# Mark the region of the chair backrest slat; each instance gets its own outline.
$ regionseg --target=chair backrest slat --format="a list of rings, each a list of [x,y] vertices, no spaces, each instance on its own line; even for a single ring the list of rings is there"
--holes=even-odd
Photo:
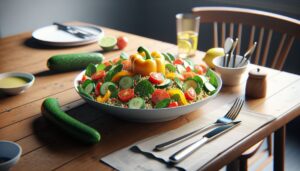
[[[269,52],[271,40],[272,38],[273,31],[271,28],[268,33],[266,44],[265,48],[264,49],[263,58],[262,56],[262,61],[261,65],[266,66],[267,58]]]
[[[213,38],[214,40],[213,41],[214,47],[218,47],[218,24],[219,23],[215,22],[213,24],[213,34],[214,32],[213,36],[214,34]]]
[[[258,41],[257,46],[256,54],[254,62],[255,64],[259,64],[259,61],[261,50],[263,40],[264,32],[264,28],[261,28],[259,33],[259,37]]]
[[[223,43],[219,46],[221,47],[225,46],[224,45],[226,34],[226,23],[224,22],[222,22],[222,36],[221,34],[222,38],[221,36],[222,40],[221,42]]]
[[[248,49],[253,45],[254,41],[255,32],[256,28],[255,26],[251,26],[251,29],[249,42]]]
[[[282,35],[282,36],[279,44],[275,55],[273,61],[271,65],[272,68],[275,68],[276,66],[276,64],[279,58],[279,56],[281,53],[281,51],[283,47],[285,40],[287,36],[287,34],[286,34]]]
[[[240,22],[238,25],[238,41],[239,41],[237,45],[236,54],[240,54],[240,51],[242,39],[242,34],[243,26]]]
[[[234,29],[234,23],[232,21],[230,24],[230,35],[228,36],[233,37]]]
[[[293,44],[295,37],[292,37],[288,38],[288,43],[287,43],[285,48],[284,49],[282,54],[281,57],[277,63],[277,65],[276,69],[282,70],[284,64],[290,50]]]

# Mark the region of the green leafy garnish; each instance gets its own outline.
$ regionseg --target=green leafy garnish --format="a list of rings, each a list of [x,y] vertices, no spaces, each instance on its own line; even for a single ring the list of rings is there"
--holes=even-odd
[[[164,56],[165,60],[171,63],[173,63],[171,59],[167,54],[163,53],[161,54]]]
[[[120,57],[122,60],[126,60],[130,58],[129,57],[127,53],[123,52],[122,52],[120,56]]]
[[[105,64],[101,64],[103,63],[99,64],[98,64],[96,68],[97,71],[104,70],[106,68]]]
[[[114,85],[110,85],[108,88],[108,89],[111,93],[110,97],[113,98],[117,98],[118,96],[118,90],[116,86]]]
[[[107,71],[109,71],[112,67],[112,65],[107,65],[109,66],[106,66],[104,70]]]
[[[171,72],[176,72],[176,67],[174,65],[170,64],[166,64],[165,67]]]
[[[179,89],[182,89],[183,84],[182,83],[179,78],[175,77],[174,80],[174,81],[176,85]]]
[[[154,92],[154,88],[151,83],[147,80],[143,80],[139,82],[138,83],[134,89],[135,94],[137,94],[141,97],[148,97]]]
[[[94,64],[89,64],[86,69],[85,75],[89,76],[90,78],[97,70],[97,69]]]
[[[216,89],[218,87],[218,83],[217,78],[213,71],[210,69],[208,69],[206,75],[208,78],[209,76],[209,83],[212,84]]]
[[[168,106],[170,104],[171,100],[172,99],[167,98],[165,99],[164,99],[158,102],[155,106],[155,108],[164,108]]]
[[[139,74],[135,75],[134,74],[133,78],[135,82],[139,82],[142,76]]]
[[[171,96],[171,99],[175,101],[179,102],[180,98],[180,95],[179,94],[175,94]]]
[[[175,59],[174,55],[170,53],[167,53],[167,54],[171,60],[172,61],[176,60]]]
[[[105,82],[111,81],[111,80],[115,74],[116,74],[122,70],[123,66],[124,65],[120,64],[118,65],[117,65],[111,68],[107,73],[105,77],[105,81],[104,79]]]
[[[91,100],[94,100],[94,98],[90,95],[84,91],[84,89],[80,86],[77,87],[78,90],[81,95],[86,97],[87,98]]]

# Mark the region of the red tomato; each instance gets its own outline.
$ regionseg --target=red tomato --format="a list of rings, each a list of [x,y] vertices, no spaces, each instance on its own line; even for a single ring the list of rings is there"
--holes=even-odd
[[[196,97],[196,93],[194,89],[194,88],[191,87],[184,93],[187,100],[194,100]]]
[[[203,68],[199,65],[195,65],[194,68],[196,73],[200,75],[202,75],[204,73]]]
[[[116,63],[120,60],[120,57],[116,57],[118,58],[114,58],[112,62],[115,64]]]
[[[129,60],[125,60],[123,61],[122,62],[123,66],[123,70],[125,70],[130,71],[131,69],[131,61]]]
[[[99,70],[101,71],[98,71],[91,76],[92,80],[97,80],[101,79],[105,77],[106,73],[104,70]]]
[[[117,43],[118,48],[122,50],[123,49],[127,46],[128,42],[128,38],[124,36],[120,36],[119,38],[118,36]]]
[[[164,99],[169,98],[170,98],[170,96],[167,92],[166,90],[161,89],[157,89],[153,92],[152,96],[151,101],[155,104]]]
[[[185,72],[181,75],[183,75],[185,81],[187,78],[192,78],[197,75],[195,74],[197,73],[191,72]]]
[[[119,99],[123,102],[127,102],[134,97],[134,89],[123,89],[125,90],[121,90],[118,94]]]
[[[207,69],[207,65],[205,64],[200,64],[201,68],[202,66],[203,72],[204,73],[206,73]]]
[[[81,80],[81,84],[82,83],[87,80],[87,76],[85,75],[83,75]]]
[[[106,67],[111,65],[112,64],[108,61],[107,61],[105,62],[104,63],[104,64]]]
[[[183,65],[184,63],[182,59],[178,58],[176,58],[173,63],[174,64],[178,64]]]
[[[164,79],[164,77],[162,73],[152,72],[150,74],[149,81],[154,84],[159,84],[163,83]]]
[[[102,84],[102,82],[98,82],[95,89],[95,95],[98,96],[100,95],[100,88]]]
[[[174,107],[178,107],[178,102],[174,101],[175,102],[169,102],[171,103],[167,106],[170,108]]]
[[[192,71],[191,67],[189,66],[187,66],[186,69],[187,73],[188,72]]]

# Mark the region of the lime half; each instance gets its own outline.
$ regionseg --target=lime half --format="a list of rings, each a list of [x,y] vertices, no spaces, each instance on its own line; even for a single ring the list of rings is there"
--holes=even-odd
[[[116,45],[117,43],[117,39],[115,37],[109,36],[105,36],[99,40],[99,45],[103,50],[108,51],[112,50]]]

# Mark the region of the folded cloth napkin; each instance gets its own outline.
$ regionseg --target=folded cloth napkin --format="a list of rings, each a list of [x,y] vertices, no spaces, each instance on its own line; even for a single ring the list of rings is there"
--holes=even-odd
[[[180,170],[187,170],[191,171],[200,169],[213,159],[255,131],[274,119],[275,118],[271,116],[258,114],[245,111],[241,111],[241,112],[237,119],[243,121],[240,125],[203,146],[186,159],[175,165],[170,165],[168,162],[169,157],[177,151],[182,148],[198,139],[200,139],[205,132],[194,137],[164,151],[153,151],[155,145],[165,142],[192,131],[216,120],[217,116],[223,115],[228,109],[221,108],[209,114],[209,117],[201,117],[179,128],[167,132],[160,135],[151,137],[136,143],[133,145],[113,153],[101,159],[102,161],[119,170],[171,170],[176,168]]]

